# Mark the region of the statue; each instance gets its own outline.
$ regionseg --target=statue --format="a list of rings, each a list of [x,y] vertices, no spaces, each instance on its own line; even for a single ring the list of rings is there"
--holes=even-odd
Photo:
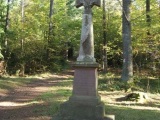
[[[104,103],[102,102],[100,97],[98,93],[98,75],[97,71],[98,67],[98,63],[95,62],[94,53],[94,42],[93,33],[92,12],[92,7],[95,5],[100,6],[100,0],[76,0],[76,7],[84,6],[83,20],[82,25],[81,37],[79,55],[75,64],[73,64],[74,70],[75,70],[74,75],[73,88],[72,95],[66,103],[61,104],[59,112],[53,119],[54,120],[115,120],[105,116],[105,114]]]
[[[92,8],[94,5],[99,6],[100,6],[100,0],[76,0],[76,6],[77,8],[83,6],[84,6],[84,10],[82,24],[81,37],[80,46],[79,55],[77,59],[78,62],[95,62],[94,53],[94,39],[93,30],[92,13]]]

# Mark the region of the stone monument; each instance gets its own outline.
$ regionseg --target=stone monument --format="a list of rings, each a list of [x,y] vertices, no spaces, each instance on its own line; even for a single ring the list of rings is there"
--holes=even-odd
[[[92,13],[92,9],[93,5],[101,6],[100,5],[100,0],[77,0],[76,2],[76,6],[77,8],[83,6],[84,6],[84,10],[82,23],[81,38],[80,45],[79,58],[78,56],[77,61],[85,62],[87,61],[91,62],[95,62],[94,53],[94,39],[93,30]]]
[[[98,63],[96,63],[94,56],[94,39],[93,30],[92,13],[92,9],[93,5],[100,6],[101,3],[100,0],[76,0],[76,6],[77,8],[83,6],[84,6],[84,10],[82,24],[81,36],[80,45],[79,55],[77,59],[77,61],[73,66],[75,70],[74,77],[73,86],[73,90],[72,95],[66,103],[61,104],[59,112],[53,119],[54,120],[115,120],[113,119],[115,118],[111,117],[110,118],[105,116],[105,110],[103,102],[102,103],[100,97],[98,94],[97,88],[98,84],[97,73]]]

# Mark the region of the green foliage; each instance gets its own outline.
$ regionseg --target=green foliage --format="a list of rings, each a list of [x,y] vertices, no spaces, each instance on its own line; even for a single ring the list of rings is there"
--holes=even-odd
[[[107,20],[106,18],[107,27],[106,25],[107,37],[107,47],[103,46],[103,32],[102,27],[103,29],[102,19],[103,21],[102,17],[103,13],[102,12],[102,8],[94,8],[93,14],[94,13],[93,17],[94,25],[95,43],[95,55],[99,63],[102,63],[103,59],[103,49],[105,49],[107,50],[108,64],[112,66],[117,67],[118,63],[121,63],[122,47],[121,29],[121,13],[118,5],[116,1],[113,5],[111,1],[107,1],[107,8],[106,12]],[[117,57],[117,56],[121,59],[116,59]],[[115,4],[117,5],[115,8]]]
[[[21,12],[21,8],[20,3],[14,2],[13,6],[10,13],[10,32],[8,35],[8,43],[9,47],[10,55],[8,62],[8,73],[14,73],[18,69],[21,63],[25,63],[26,73],[36,73],[39,71],[43,72],[44,71],[61,71],[64,67],[66,63],[68,44],[74,47],[74,49],[78,49],[78,43],[77,39],[79,39],[80,33],[76,32],[80,30],[81,22],[79,19],[74,19],[73,16],[76,18],[80,14],[77,14],[73,11],[80,11],[73,7],[73,0],[67,2],[64,0],[60,1],[56,0],[54,2],[54,10],[53,16],[51,20],[53,26],[53,30],[50,37],[50,41],[48,46],[48,32],[49,16],[48,18],[49,10],[49,2],[45,1],[28,1],[25,3],[24,12],[25,16],[24,21],[22,24]],[[23,56],[21,56],[21,42],[22,38],[24,40],[24,44],[23,49],[24,49]],[[47,48],[49,51],[49,58],[50,59],[46,60],[46,54]]]
[[[5,19],[5,13],[6,9],[5,11],[6,7],[5,2],[6,1],[2,0],[0,2],[0,46],[2,49],[2,45],[4,38],[4,33]],[[0,52],[0,54],[1,54],[1,53]]]
[[[19,0],[15,0],[11,2],[10,7],[10,21],[8,33],[4,35],[4,30],[6,10],[6,6],[4,0],[1,0],[0,7],[0,43],[3,50],[4,46],[4,39],[7,35],[9,55],[7,71],[10,73],[15,73],[19,68],[20,64],[25,63],[26,73],[32,74],[45,71],[60,71],[66,67],[68,53],[67,53],[70,48],[74,51],[73,56],[74,61],[78,55],[81,32],[82,15],[83,7],[78,9],[74,7],[75,1],[73,0],[60,0],[54,0],[53,15],[51,19],[48,17],[49,13],[49,2],[42,0],[35,0],[25,1],[24,13],[25,15],[23,24],[22,22],[21,13],[21,6]],[[151,26],[149,27],[146,22],[145,1],[137,0],[132,2],[131,11],[132,34],[133,56],[134,65],[138,73],[142,69],[149,68],[157,72],[160,67],[160,60],[159,62],[160,54],[160,37],[159,30],[160,32],[159,15],[159,8],[158,4],[156,0],[151,1],[151,11],[149,14],[151,17]],[[106,25],[107,37],[107,47],[103,45],[103,38],[102,9],[95,6],[93,8],[94,35],[95,41],[95,56],[98,63],[102,64],[103,60],[103,50],[106,49],[107,51],[107,57],[109,66],[116,67],[122,67],[122,45],[121,14],[122,16],[121,6],[120,2],[116,1],[108,0],[106,3],[107,27]],[[53,29],[49,37],[49,22],[51,21]],[[22,38],[24,41],[24,51],[22,54],[21,47],[21,42]],[[150,37],[145,33],[149,29],[151,34]],[[47,49],[49,51],[48,60],[47,57]],[[48,39],[50,41],[48,44]]]
[[[132,5],[132,27],[133,44],[134,50],[133,48],[134,58],[134,64],[136,64],[140,67],[154,68],[158,68],[160,66],[153,64],[156,63],[154,62],[159,63],[159,60],[158,60],[160,56],[159,49],[160,37],[158,33],[160,27],[159,23],[158,25],[159,20],[157,16],[159,16],[159,7],[157,1],[151,1],[151,10],[149,13],[149,14],[151,18],[151,26],[148,26],[146,20],[145,7],[142,6],[145,6],[145,1],[141,1],[139,0],[133,3],[136,3]],[[150,32],[150,35],[147,35],[147,30],[151,31]]]
[[[155,76],[150,75],[150,76],[148,75],[147,77],[143,76],[135,75],[133,78],[133,82],[128,83],[124,82],[121,82],[120,77],[120,76],[114,73],[109,73],[105,74],[101,74],[100,76],[99,83],[99,87],[98,85],[99,90],[106,91],[126,91],[124,92],[139,91],[146,92],[159,93],[160,91],[160,78]]]

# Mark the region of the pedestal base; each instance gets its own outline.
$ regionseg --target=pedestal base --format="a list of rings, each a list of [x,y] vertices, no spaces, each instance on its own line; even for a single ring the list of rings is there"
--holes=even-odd
[[[97,105],[87,105],[75,103],[69,101],[65,103],[64,103],[60,106],[60,110],[58,114],[52,119],[55,120],[107,120],[104,116],[104,105],[101,101],[101,103]]]
[[[105,110],[103,102],[102,103],[100,97],[98,94],[97,89],[98,81],[97,76],[98,78],[97,72],[98,64],[93,62],[94,63],[82,62],[77,62],[74,66],[75,70],[73,86],[73,91],[72,95],[68,101],[62,104],[61,104],[59,112],[53,119],[54,120],[114,120],[114,116],[112,117],[108,116],[107,118],[105,115]]]

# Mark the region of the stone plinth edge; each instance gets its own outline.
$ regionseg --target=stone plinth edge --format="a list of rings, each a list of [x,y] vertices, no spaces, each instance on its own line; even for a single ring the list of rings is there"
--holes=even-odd
[[[98,68],[99,66],[99,64],[95,62],[76,62],[70,65],[75,68],[81,67],[88,68],[86,67],[91,68]]]
[[[80,96],[72,95],[69,99],[70,102],[79,104],[88,105],[96,105],[101,103],[101,99],[100,96]]]

